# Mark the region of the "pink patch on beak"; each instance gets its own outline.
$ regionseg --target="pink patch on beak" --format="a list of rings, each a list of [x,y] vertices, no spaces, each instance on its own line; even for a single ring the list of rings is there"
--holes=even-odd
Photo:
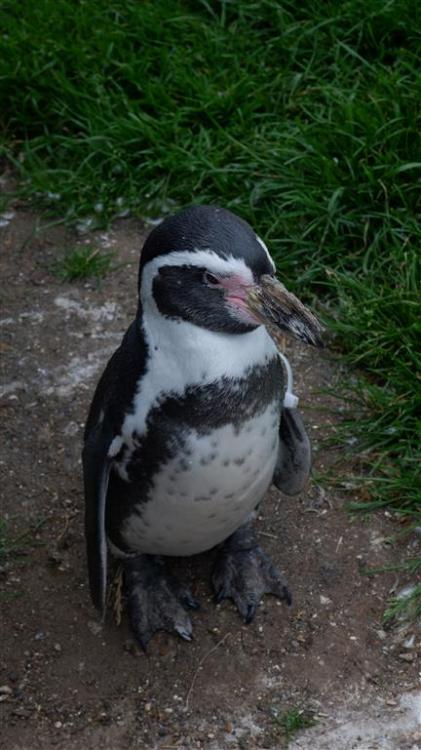
[[[219,280],[225,291],[225,297],[228,307],[234,312],[236,317],[243,322],[255,325],[261,325],[261,321],[258,320],[249,308],[247,304],[247,293],[254,284],[248,280],[238,275],[232,275]]]

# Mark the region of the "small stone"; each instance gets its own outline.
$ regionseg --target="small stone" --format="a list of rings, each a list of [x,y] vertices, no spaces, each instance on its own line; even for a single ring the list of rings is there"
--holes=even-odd
[[[148,702],[146,702],[144,708],[145,712],[150,712],[152,708],[152,703]]]
[[[412,662],[414,659],[414,654],[408,653],[402,653],[398,655],[400,659],[408,662]]]
[[[224,729],[226,733],[232,733],[233,729],[233,724],[229,721],[227,722],[226,723]]]
[[[130,638],[125,640],[124,645],[124,650],[131,654],[137,656],[141,654],[141,650],[137,643],[132,639],[131,640]],[[140,692],[140,690],[137,691]]]
[[[93,620],[90,620],[87,622],[87,626],[90,631],[93,635],[99,635],[102,631],[102,627],[101,623],[98,622]]]
[[[415,635],[413,634],[405,640],[402,645],[405,649],[409,649],[410,650],[414,648],[415,644]]]
[[[0,694],[4,694],[8,695],[12,694],[13,690],[7,685],[2,685],[4,686],[0,686]]]
[[[58,721],[54,723],[55,728],[59,729],[59,727],[60,729],[63,725],[61,721]]]
[[[381,641],[385,640],[387,638],[387,634],[384,630],[380,629],[376,631],[376,633],[378,637]]]
[[[31,715],[31,711],[29,709],[22,707],[19,706],[14,709],[13,708],[12,714],[20,718],[26,718],[30,716]]]
[[[413,585],[409,585],[404,587],[396,594],[396,599],[401,600],[407,598],[408,598],[413,594],[415,590],[415,586]]]
[[[320,603],[323,605],[327,605],[332,603],[332,601],[330,598],[323,595],[320,595]]]
[[[54,650],[57,652],[61,652],[62,650],[62,648],[60,644],[59,643],[55,643],[54,646]]]

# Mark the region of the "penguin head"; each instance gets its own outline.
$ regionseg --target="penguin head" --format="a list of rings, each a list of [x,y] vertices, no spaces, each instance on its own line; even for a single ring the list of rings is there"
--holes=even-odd
[[[147,313],[183,321],[216,332],[231,334],[243,334],[269,322],[273,325],[281,295],[284,307],[289,298],[296,300],[275,278],[275,265],[264,243],[244,220],[227,210],[214,206],[192,206],[166,219],[150,233],[142,250],[139,274],[139,290],[140,308]],[[288,308],[286,321],[276,320],[275,325],[291,332],[297,337],[307,340],[305,326],[294,323],[293,314]]]

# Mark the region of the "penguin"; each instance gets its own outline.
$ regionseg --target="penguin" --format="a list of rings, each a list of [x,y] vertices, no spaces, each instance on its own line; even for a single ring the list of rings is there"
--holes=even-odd
[[[108,551],[121,561],[132,629],[143,648],[158,630],[174,631],[187,641],[193,636],[188,610],[199,606],[189,590],[171,572],[171,558],[194,555],[217,548],[212,583],[217,600],[232,598],[245,622],[250,623],[265,592],[291,603],[289,586],[258,543],[251,521],[271,484],[290,494],[298,493],[307,481],[311,460],[310,444],[295,402],[283,403],[285,387],[282,362],[270,330],[285,331],[310,344],[321,346],[321,326],[309,310],[275,278],[275,265],[265,244],[245,220],[218,206],[193,205],[166,219],[149,234],[139,258],[137,314],[99,380],[87,418],[82,455],[85,499],[85,529],[90,590],[94,606],[105,616]]]

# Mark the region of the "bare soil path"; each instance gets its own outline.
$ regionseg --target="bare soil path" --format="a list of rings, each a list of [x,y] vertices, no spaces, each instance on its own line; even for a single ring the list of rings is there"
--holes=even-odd
[[[397,572],[371,577],[361,574],[366,567],[390,564],[420,543],[413,539],[392,546],[385,541],[395,529],[385,513],[352,520],[343,508],[343,497],[313,481],[299,498],[286,498],[273,489],[257,522],[262,544],[285,573],[295,597],[291,611],[267,596],[252,626],[244,626],[230,603],[214,604],[209,584],[212,553],[176,563],[203,607],[193,615],[195,640],[189,644],[163,633],[154,639],[146,656],[134,644],[125,617],[118,628],[110,615],[104,628],[99,625],[89,599],[84,554],[80,453],[83,425],[92,392],[103,365],[116,346],[135,309],[137,265],[143,230],[139,221],[123,220],[107,233],[97,232],[89,241],[116,251],[120,267],[102,281],[62,284],[53,276],[50,266],[67,247],[87,240],[59,227],[37,235],[35,214],[18,211],[6,213],[0,222],[2,293],[2,373],[1,422],[5,438],[1,464],[2,516],[6,521],[7,540],[16,539],[17,550],[3,561],[0,572],[1,608],[0,702],[2,747],[12,750],[61,748],[116,749],[156,748],[160,750],[282,748],[287,743],[281,717],[295,707],[314,717],[315,726],[291,737],[289,748],[388,750],[421,747],[421,703],[417,654],[420,637],[414,625],[403,624],[387,632],[380,624],[387,593],[410,582]],[[327,356],[290,343],[288,347],[314,448],[316,472],[329,465],[335,452],[320,448],[320,439],[328,425],[340,419],[340,406],[319,392],[336,378],[337,367]]]

